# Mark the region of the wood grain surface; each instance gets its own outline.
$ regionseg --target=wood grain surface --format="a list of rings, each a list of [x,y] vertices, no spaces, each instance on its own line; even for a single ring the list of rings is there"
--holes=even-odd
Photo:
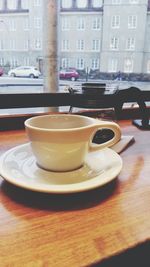
[[[88,266],[98,263],[98,267],[102,261],[111,257],[117,255],[145,242],[150,239],[150,135],[149,131],[142,131],[133,126],[130,121],[121,121],[120,124],[123,134],[133,135],[135,139],[134,143],[121,153],[123,161],[123,168],[119,176],[112,182],[98,189],[75,194],[61,195],[46,194],[29,191],[14,186],[0,178],[0,267],[32,267],[67,266],[71,267]],[[26,134],[22,129],[15,131],[0,132],[0,154],[14,146],[28,142]]]

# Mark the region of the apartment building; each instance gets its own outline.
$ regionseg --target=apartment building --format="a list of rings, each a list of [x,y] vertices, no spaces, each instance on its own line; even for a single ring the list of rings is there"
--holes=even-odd
[[[102,72],[117,72],[119,71],[129,73],[150,73],[150,1],[146,0],[60,0],[59,19],[59,57],[60,67],[64,68],[69,67],[74,67],[81,70],[83,69],[87,71],[94,70],[99,70]],[[41,66],[44,46],[43,43],[43,10],[44,0],[0,0],[0,65],[8,65],[12,66],[23,65],[36,65]]]

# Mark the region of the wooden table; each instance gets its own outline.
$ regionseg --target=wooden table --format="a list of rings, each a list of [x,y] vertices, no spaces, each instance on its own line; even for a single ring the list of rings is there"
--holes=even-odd
[[[134,135],[135,139],[135,143],[128,147],[121,155],[123,162],[123,168],[117,179],[101,188],[87,192],[69,195],[53,195],[34,192],[15,187],[0,178],[0,266],[19,267],[25,266],[30,267],[69,266],[69,267],[80,266],[130,266],[145,266],[147,249],[150,247],[149,243],[150,237],[150,135],[149,131],[142,131],[133,126],[130,121],[121,121],[120,125],[124,134]],[[0,132],[0,154],[9,149],[18,145],[29,141],[23,129],[16,131]],[[123,265],[125,261],[136,260],[137,258],[137,265],[134,264]],[[138,265],[141,259],[143,265]],[[116,265],[111,265],[113,261]]]

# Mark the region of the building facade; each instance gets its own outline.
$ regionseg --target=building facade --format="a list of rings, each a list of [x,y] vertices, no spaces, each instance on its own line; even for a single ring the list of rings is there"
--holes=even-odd
[[[150,1],[146,0],[60,0],[59,19],[59,62],[61,68],[72,67],[89,72],[91,70],[98,70],[101,72],[106,72],[115,73],[119,71],[126,73],[150,73]],[[43,50],[45,45],[43,42],[43,10],[44,0],[0,0],[0,65],[3,66],[7,65],[11,67],[22,65],[35,65],[42,69]]]

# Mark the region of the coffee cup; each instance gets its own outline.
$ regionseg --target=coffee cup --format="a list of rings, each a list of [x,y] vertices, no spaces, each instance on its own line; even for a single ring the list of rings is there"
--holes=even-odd
[[[46,115],[38,116],[30,118],[25,121],[25,126],[29,139],[31,143],[32,150],[37,162],[38,166],[45,169],[50,171],[61,172],[71,171],[79,168],[84,165],[87,154],[91,151],[99,150],[105,147],[109,147],[116,143],[120,140],[121,136],[121,131],[119,125],[116,123],[107,121],[103,121],[89,117],[79,115],[69,114],[57,114],[55,115]],[[96,132],[101,129],[109,129],[114,132],[114,136],[108,141],[102,144],[93,144],[92,140]]]

